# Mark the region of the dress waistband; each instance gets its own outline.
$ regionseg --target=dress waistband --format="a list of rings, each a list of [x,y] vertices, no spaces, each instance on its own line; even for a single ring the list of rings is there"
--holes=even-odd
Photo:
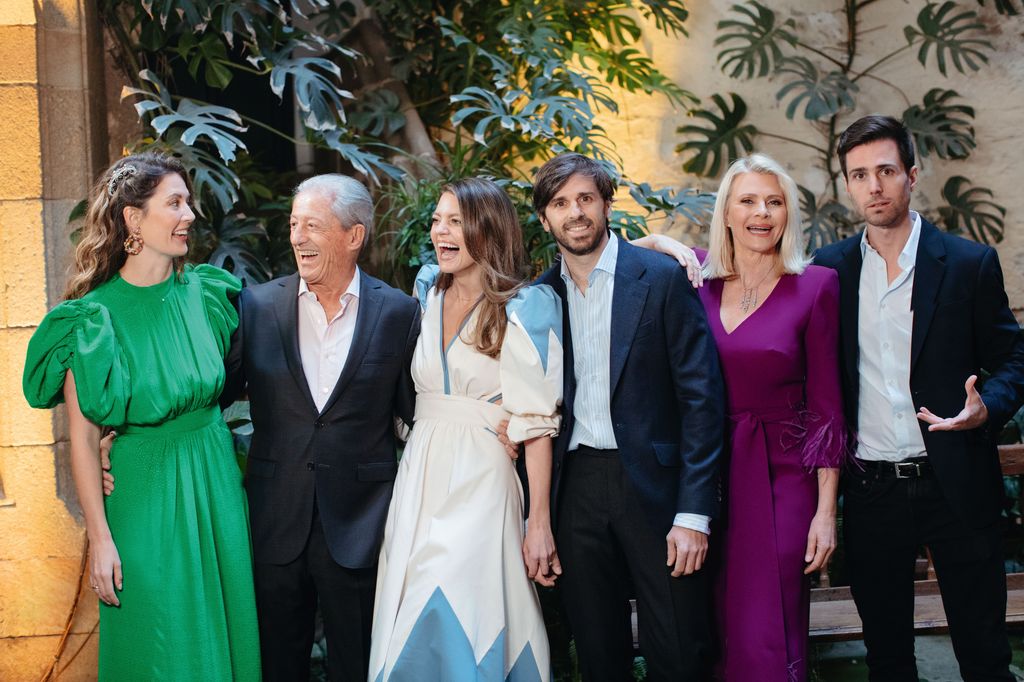
[[[736,411],[728,414],[728,418],[734,422],[738,422],[747,419],[752,419],[759,422],[766,423],[786,423],[795,421],[799,422],[801,409],[793,407],[769,407],[760,409]]]
[[[510,417],[501,405],[462,396],[448,395],[433,393],[421,393],[416,396],[415,421],[434,420],[470,426],[485,427],[495,430],[501,421]]]
[[[202,429],[221,420],[221,411],[218,405],[211,406],[183,414],[158,424],[148,425],[124,425],[117,430],[120,435],[158,435],[163,436],[190,432]]]

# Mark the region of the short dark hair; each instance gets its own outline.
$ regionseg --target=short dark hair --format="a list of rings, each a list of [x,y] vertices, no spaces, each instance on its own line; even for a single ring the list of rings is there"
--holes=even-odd
[[[615,190],[615,182],[606,169],[598,162],[578,153],[563,153],[547,161],[538,172],[534,183],[532,199],[534,210],[539,216],[543,216],[545,208],[572,176],[578,174],[593,179],[602,199],[608,204],[612,201]]]
[[[846,158],[848,153],[856,147],[879,140],[891,140],[896,144],[904,170],[908,172],[915,164],[915,154],[913,138],[911,134],[901,121],[889,116],[877,115],[870,115],[858,119],[841,133],[838,141],[837,152],[844,178],[848,177]]]

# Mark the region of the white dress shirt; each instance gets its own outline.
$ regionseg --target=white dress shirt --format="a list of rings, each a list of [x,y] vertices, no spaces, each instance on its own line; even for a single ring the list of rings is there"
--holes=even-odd
[[[340,310],[331,320],[327,320],[325,311],[316,294],[309,290],[307,283],[301,277],[298,291],[298,335],[300,358],[309,389],[318,410],[322,411],[337,383],[349,353],[355,329],[360,289],[360,272],[357,267],[351,283],[340,299]]]
[[[562,260],[560,274],[566,286],[574,360],[576,388],[573,406],[575,421],[568,448],[570,452],[582,445],[597,449],[617,449],[610,411],[610,352],[612,307],[615,273],[619,244],[615,233],[610,233],[608,241],[588,279],[586,291],[580,291],[572,277],[565,259]],[[709,517],[697,514],[680,513],[674,517],[673,525],[709,534]]]
[[[909,385],[913,320],[911,305],[917,252],[921,229],[921,217],[911,210],[912,230],[898,260],[901,273],[889,284],[885,260],[868,242],[866,229],[861,241],[863,263],[859,283],[859,308],[858,329],[859,359],[858,363],[859,385],[857,457],[864,460],[899,461],[927,455]]]

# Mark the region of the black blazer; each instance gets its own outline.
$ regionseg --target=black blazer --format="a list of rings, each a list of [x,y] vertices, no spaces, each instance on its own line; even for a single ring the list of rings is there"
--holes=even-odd
[[[228,378],[221,404],[232,402],[247,385],[254,431],[245,476],[255,561],[276,564],[289,563],[300,554],[310,533],[315,498],[330,553],[336,562],[348,568],[371,567],[377,559],[397,468],[394,416],[412,424],[415,394],[410,374],[411,357],[420,328],[419,306],[414,299],[363,272],[355,330],[349,355],[333,392],[321,413],[316,409],[300,361],[297,328],[299,276],[293,275],[242,290],[239,300],[240,320],[226,361]]]
[[[1000,469],[994,437],[1024,402],[1024,337],[1009,307],[997,254],[993,248],[945,233],[922,219],[911,302],[913,314],[910,385],[914,408],[924,406],[942,417],[956,416],[965,406],[964,382],[972,374],[991,373],[979,391],[990,415],[985,427],[966,432],[928,432],[926,423],[919,423],[928,455],[943,493],[953,508],[973,527],[980,528],[998,521],[1003,496]],[[840,320],[842,380],[848,422],[855,430],[858,424],[859,368],[858,325],[862,238],[860,234],[818,250],[814,262],[838,270],[840,285]]]
[[[715,347],[702,304],[681,267],[669,257],[619,241],[612,306],[610,352],[611,416],[620,458],[654,527],[667,533],[677,513],[694,513],[713,517],[718,513],[720,468],[723,449],[724,390]],[[574,423],[573,405],[576,383],[574,372],[572,333],[565,287],[558,262],[537,280],[552,287],[563,300],[564,358],[564,388],[562,429],[555,443],[552,488],[552,516],[557,519],[560,483]]]

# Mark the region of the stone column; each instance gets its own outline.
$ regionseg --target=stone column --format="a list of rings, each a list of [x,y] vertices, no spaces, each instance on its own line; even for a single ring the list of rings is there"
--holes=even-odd
[[[101,39],[93,5],[89,0],[4,0],[0,8],[0,284],[0,584],[0,680],[38,680],[52,665],[81,584],[79,580],[85,535],[68,467],[66,420],[62,410],[47,411],[29,409],[22,395],[21,380],[27,342],[46,311],[60,300],[72,249],[67,218],[73,206],[86,196],[90,181],[106,162]],[[97,602],[86,587],[56,670],[61,680],[87,680],[96,678]]]

